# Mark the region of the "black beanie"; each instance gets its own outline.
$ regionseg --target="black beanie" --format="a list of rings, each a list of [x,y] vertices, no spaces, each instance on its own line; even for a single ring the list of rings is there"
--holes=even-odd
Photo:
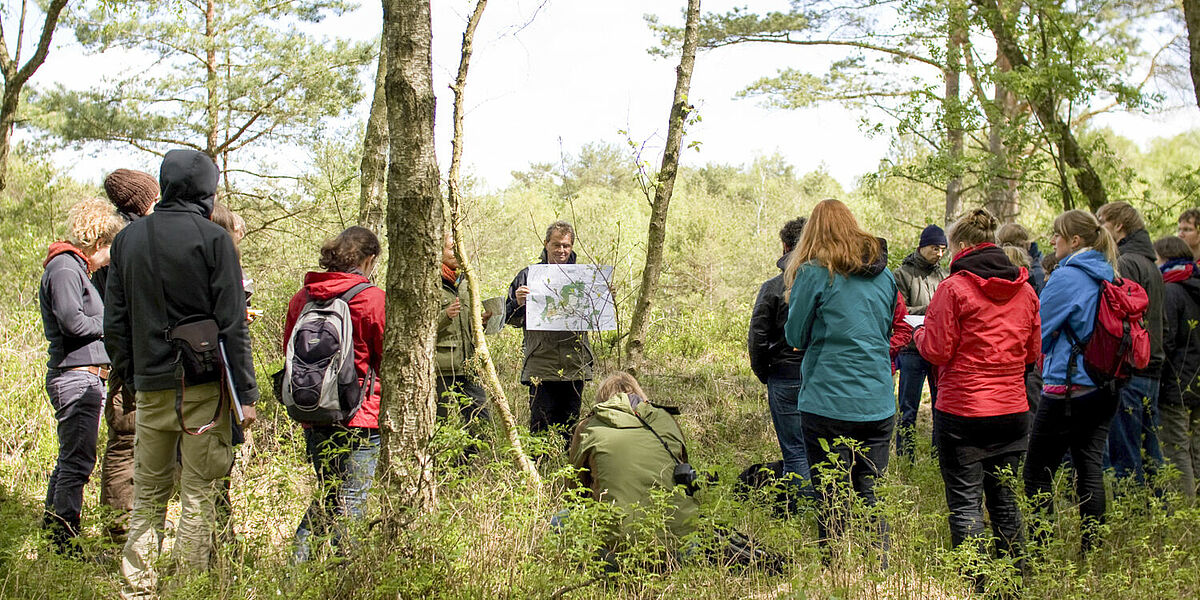
[[[917,248],[929,246],[944,246],[948,245],[947,238],[942,228],[934,224],[930,224],[922,231]]]

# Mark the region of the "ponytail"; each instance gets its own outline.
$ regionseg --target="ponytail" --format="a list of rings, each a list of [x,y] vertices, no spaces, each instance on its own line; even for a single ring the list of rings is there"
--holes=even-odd
[[[1085,246],[1092,248],[1104,255],[1106,261],[1115,267],[1117,260],[1117,250],[1116,243],[1109,233],[1092,213],[1078,209],[1074,209],[1060,214],[1053,223],[1053,231],[1057,234],[1066,238],[1079,236]]]

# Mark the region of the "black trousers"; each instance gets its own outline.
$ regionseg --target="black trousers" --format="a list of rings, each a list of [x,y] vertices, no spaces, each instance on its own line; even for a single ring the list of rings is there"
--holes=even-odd
[[[436,386],[438,401],[437,414],[438,418],[445,418],[452,412],[459,412],[464,422],[471,428],[477,427],[476,421],[489,422],[491,418],[487,405],[487,393],[474,378],[467,375],[438,375],[436,379]]]
[[[1091,392],[1067,399],[1043,395],[1032,427],[1024,475],[1025,490],[1038,513],[1047,516],[1053,513],[1053,479],[1065,453],[1069,451],[1075,474],[1075,483],[1083,527],[1083,550],[1089,549],[1095,543],[1095,526],[1103,521],[1106,510],[1106,502],[1103,478],[1103,453],[1107,442],[1109,426],[1117,407],[1117,397],[1107,390],[1097,389]]]
[[[546,432],[552,429],[560,429],[565,441],[569,442],[572,429],[578,421],[582,403],[582,394],[585,383],[582,379],[572,381],[541,381],[535,384],[529,384],[530,394],[530,430],[534,433]]]
[[[945,486],[945,495],[950,513],[948,518],[952,539],[952,544],[956,547],[972,539],[980,545],[981,553],[985,548],[983,507],[986,506],[996,540],[996,549],[1001,555],[1020,554],[1024,539],[1021,515],[1013,482],[1004,480],[1004,475],[1015,479],[1020,467],[1022,450],[988,453],[971,446],[973,440],[944,431],[935,414],[935,436],[941,473]],[[1010,427],[1009,435],[1022,439],[1027,433],[1027,424],[1022,415],[1020,424],[1025,427]]]
[[[45,505],[47,515],[46,523],[57,527],[68,536],[78,532],[83,499],[83,490],[93,471],[97,458],[97,445],[99,422],[106,391],[104,381],[98,376],[84,371],[64,370],[52,370],[47,375],[46,388],[55,412],[57,423],[58,451],[56,464],[49,480]]]
[[[819,501],[818,526],[823,545],[833,535],[838,535],[845,529],[847,512],[844,508],[835,508],[829,495],[831,486],[837,481],[848,481],[857,495],[863,499],[868,507],[876,504],[875,483],[887,467],[895,418],[891,417],[876,421],[860,422],[838,420],[803,411],[801,417],[804,442]],[[887,549],[887,525],[881,518],[876,524],[883,548]],[[840,464],[839,470],[824,475],[820,466],[829,467],[830,455]],[[845,444],[835,442],[836,438],[847,438],[855,441],[862,447],[862,451],[855,451]],[[828,451],[821,447],[823,439],[829,447]],[[834,476],[841,479],[831,481]]]

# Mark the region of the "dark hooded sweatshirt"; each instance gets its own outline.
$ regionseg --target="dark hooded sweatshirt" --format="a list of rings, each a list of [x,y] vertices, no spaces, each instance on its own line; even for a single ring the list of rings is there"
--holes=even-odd
[[[1164,355],[1163,344],[1163,323],[1164,285],[1162,275],[1155,263],[1156,257],[1149,234],[1143,229],[1128,235],[1118,243],[1119,257],[1117,263],[1118,276],[1136,281],[1146,291],[1149,301],[1144,324],[1149,334],[1151,348],[1150,361],[1146,368],[1137,372],[1138,375],[1153,378],[1159,378]]]
[[[800,379],[803,353],[786,342],[784,329],[788,316],[788,305],[784,295],[785,288],[782,273],[763,283],[758,294],[750,321],[748,336],[748,349],[752,371],[765,385],[769,377]],[[781,272],[785,267],[789,255],[785,254],[776,263]]]
[[[1165,357],[1161,379],[1160,404],[1194,406],[1200,403],[1200,353],[1200,326],[1194,325],[1200,322],[1200,270],[1192,264],[1185,265],[1188,275],[1180,281],[1173,281],[1165,284],[1164,316],[1164,345]]]
[[[253,404],[259,394],[252,363],[239,258],[229,234],[210,220],[218,183],[218,168],[206,154],[190,150],[172,150],[165,155],[160,172],[162,198],[151,215],[131,223],[116,237],[111,250],[111,262],[106,291],[105,334],[115,370],[138,391],[174,390],[174,350],[165,337],[165,331],[185,316],[210,315],[217,321],[241,404]],[[150,238],[151,225],[156,232],[153,244]]]
[[[80,366],[106,365],[110,362],[102,341],[104,307],[99,292],[88,279],[88,261],[78,249],[66,242],[56,242],[50,246],[44,265],[45,269],[39,289],[39,300],[45,336],[49,342],[47,366],[52,369],[67,369]]]
[[[524,331],[523,348],[524,359],[520,381],[529,385],[534,379],[548,381],[578,381],[591,379],[594,359],[587,332],[526,330]],[[510,285],[506,299],[505,323],[524,330],[526,322],[526,306],[518,303],[516,299],[516,289],[527,284],[529,270],[527,266],[519,272]],[[567,260],[567,264],[575,264],[578,256],[572,251]],[[548,259],[544,248],[538,264],[548,264]]]

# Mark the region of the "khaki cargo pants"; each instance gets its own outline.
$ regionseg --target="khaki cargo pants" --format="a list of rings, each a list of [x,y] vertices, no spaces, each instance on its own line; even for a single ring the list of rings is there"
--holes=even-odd
[[[175,552],[183,569],[193,571],[206,570],[210,564],[214,526],[216,519],[215,500],[222,491],[232,463],[230,411],[223,410],[216,426],[198,437],[182,433],[174,408],[175,390],[136,393],[136,436],[134,454],[134,503],[122,563],[122,572],[131,591],[135,593],[154,593],[158,576],[156,568],[162,545],[167,504],[174,488],[177,448],[182,466],[180,477],[181,518],[177,530]],[[219,384],[213,383],[187,388],[183,405],[184,419],[189,429],[198,428],[211,420],[219,400]]]

